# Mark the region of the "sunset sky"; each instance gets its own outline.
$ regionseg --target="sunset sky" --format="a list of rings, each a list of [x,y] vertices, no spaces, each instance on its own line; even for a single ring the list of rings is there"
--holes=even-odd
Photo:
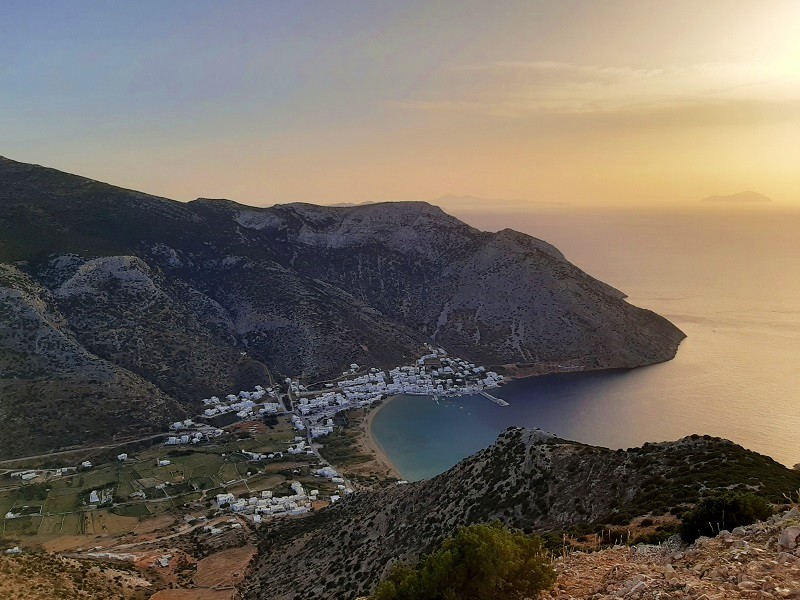
[[[0,156],[41,164],[181,200],[220,196],[263,206],[285,201],[344,202],[437,198],[449,194],[597,206],[694,206],[705,196],[755,190],[783,205],[800,205],[800,2],[796,0],[587,1],[315,2],[54,2],[7,0],[0,5]]]

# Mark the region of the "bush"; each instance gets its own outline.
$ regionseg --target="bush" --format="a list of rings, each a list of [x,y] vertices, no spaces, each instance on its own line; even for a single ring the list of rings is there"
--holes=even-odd
[[[373,600],[482,600],[502,597],[511,600],[536,597],[542,591],[551,587],[556,577],[539,539],[511,531],[499,524],[465,526],[451,539],[444,542],[439,550],[423,558],[415,568],[404,564],[396,565],[385,581],[380,584],[373,595]]]
[[[748,493],[728,493],[721,495],[702,498],[693,509],[684,514],[681,529],[681,537],[688,543],[694,542],[698,537],[703,536],[713,537],[721,530],[731,530],[736,527],[750,524],[768,518],[773,512],[768,503],[761,497]]]

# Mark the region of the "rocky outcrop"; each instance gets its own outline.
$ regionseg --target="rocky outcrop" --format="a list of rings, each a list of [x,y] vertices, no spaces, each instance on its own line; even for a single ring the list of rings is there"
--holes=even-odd
[[[689,599],[723,600],[753,598],[800,598],[800,550],[791,551],[782,546],[780,541],[789,529],[799,529],[792,524],[800,522],[800,513],[796,508],[774,516],[767,521],[736,529],[732,532],[724,531],[714,538],[701,538],[687,548],[675,540],[659,546],[637,545],[630,547],[618,547],[591,553],[578,552],[559,557],[554,564],[559,576],[553,591],[544,597],[554,600],[569,600],[577,598],[592,598],[598,600],[625,598],[630,600]]]

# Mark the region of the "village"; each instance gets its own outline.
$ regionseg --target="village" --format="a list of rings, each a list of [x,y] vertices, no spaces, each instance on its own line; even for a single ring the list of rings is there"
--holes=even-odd
[[[202,399],[202,412],[194,417],[171,423],[161,442],[142,452],[123,451],[113,455],[117,459],[97,465],[87,458],[76,465],[7,471],[7,493],[0,488],[0,514],[4,515],[3,531],[32,532],[33,527],[22,527],[22,522],[56,520],[51,529],[64,531],[72,516],[90,511],[110,511],[125,515],[149,516],[176,507],[204,502],[221,512],[235,513],[257,525],[272,518],[302,515],[345,498],[358,488],[318,453],[335,427],[334,417],[345,410],[368,409],[392,395],[424,395],[436,398],[481,394],[502,406],[505,402],[487,393],[504,382],[500,375],[474,363],[447,355],[443,349],[432,347],[412,365],[385,370],[361,367],[355,363],[333,380],[309,384],[287,377],[282,385],[256,386],[254,390]],[[51,491],[65,487],[82,489],[61,493],[54,501]],[[24,491],[27,485],[33,485],[34,494]],[[16,519],[20,525],[8,527]],[[40,491],[46,484],[48,493]]]
[[[161,587],[219,585],[224,579],[210,579],[209,573],[227,573],[225,581],[234,583],[243,571],[228,568],[231,563],[246,564],[255,553],[255,530],[277,520],[301,519],[369,488],[408,484],[391,473],[364,476],[348,462],[352,455],[335,450],[345,440],[361,435],[360,418],[391,396],[422,395],[438,398],[481,394],[502,406],[503,401],[488,394],[504,381],[497,373],[464,360],[447,356],[443,349],[432,349],[413,364],[385,370],[352,364],[335,379],[313,383],[292,378],[198,401],[198,414],[169,424],[161,433],[115,445],[73,450],[23,461],[24,468],[0,470],[0,547],[4,556],[26,556],[39,547],[103,565],[128,563]]]
[[[343,410],[368,407],[390,396],[405,394],[438,397],[453,397],[476,394],[483,394],[502,406],[505,402],[487,394],[486,390],[498,387],[504,379],[496,373],[459,358],[450,358],[444,350],[430,348],[431,353],[423,356],[412,366],[397,367],[387,372],[371,367],[366,373],[353,377],[360,369],[358,364],[350,364],[350,370],[342,373],[343,378],[335,382],[328,382],[311,387],[323,386],[322,390],[309,389],[297,380],[286,379],[290,398],[294,398],[295,414],[292,420],[300,432],[308,426],[311,439],[331,433],[334,426],[332,417]]]
[[[289,455],[305,454],[320,457],[314,440],[331,434],[335,427],[333,418],[337,413],[355,408],[368,408],[390,396],[402,394],[451,397],[482,393],[500,405],[504,405],[504,401],[487,395],[486,390],[498,387],[502,382],[502,376],[460,358],[450,358],[444,350],[429,348],[431,352],[419,358],[413,366],[397,367],[386,372],[373,367],[360,374],[360,366],[354,363],[335,381],[306,386],[297,379],[287,378],[284,382],[287,390],[285,398],[293,427],[307,437],[297,436],[285,452]],[[313,500],[322,500],[318,490],[312,490],[307,494],[298,482],[292,495],[277,497],[264,490],[259,497],[238,498],[232,494],[218,494],[217,506],[247,516],[259,525],[267,517],[305,514],[311,509]],[[281,413],[284,406],[279,389],[258,387],[255,392],[241,392],[237,395],[227,395],[224,402],[214,396],[202,402],[212,407],[204,411],[205,417],[231,413],[242,419]],[[336,492],[326,498],[331,504],[354,492],[353,486],[330,465],[314,472],[328,479],[337,486]],[[270,460],[283,457],[283,452],[248,456],[252,460]],[[193,443],[194,438],[184,434],[179,443]],[[269,401],[257,403],[266,396]]]

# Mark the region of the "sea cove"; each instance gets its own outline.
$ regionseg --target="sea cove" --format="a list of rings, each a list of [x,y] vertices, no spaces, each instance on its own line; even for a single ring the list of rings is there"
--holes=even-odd
[[[798,213],[754,214],[749,212],[735,215],[697,214],[687,215],[621,214],[599,218],[546,214],[526,218],[471,216],[472,222],[499,228],[512,225],[528,233],[554,242],[578,265],[629,294],[631,303],[662,313],[687,334],[673,361],[634,370],[564,374],[516,380],[492,393],[511,404],[502,408],[480,396],[434,401],[427,397],[398,397],[383,407],[373,421],[373,434],[400,472],[409,479],[427,478],[441,472],[490,443],[509,425],[539,427],[568,439],[617,448],[701,433],[727,438],[791,466],[800,462],[800,312],[800,250]]]

